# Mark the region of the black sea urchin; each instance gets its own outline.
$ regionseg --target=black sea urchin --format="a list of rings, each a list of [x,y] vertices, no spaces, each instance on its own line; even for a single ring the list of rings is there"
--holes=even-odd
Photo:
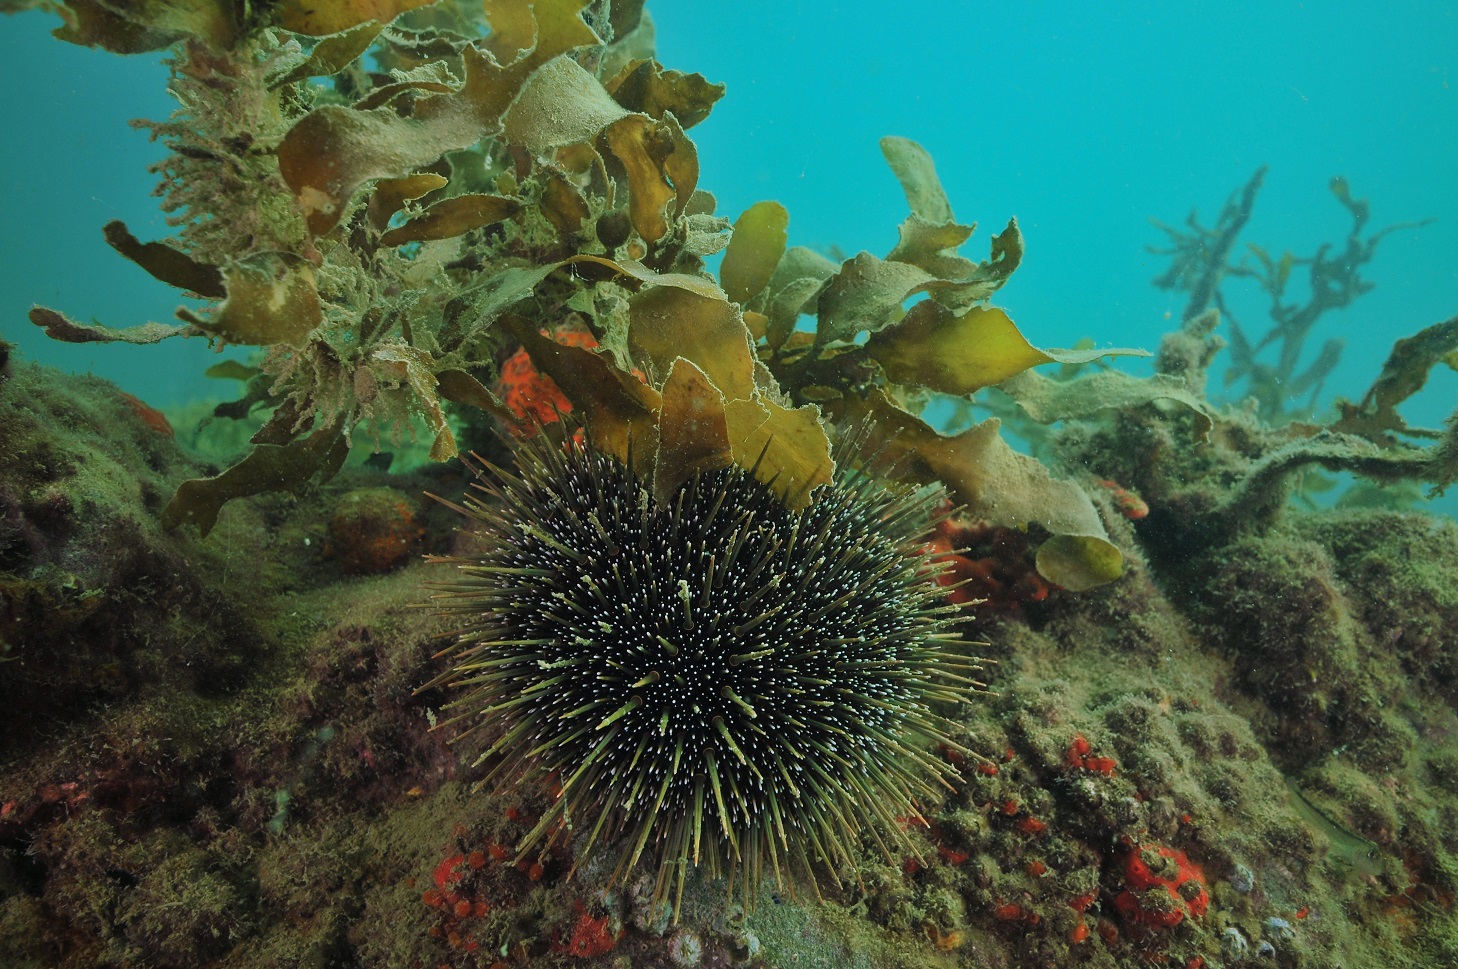
[[[926,746],[950,742],[931,702],[960,700],[974,687],[972,662],[950,650],[949,614],[921,539],[939,495],[933,490],[893,493],[866,478],[843,473],[835,485],[818,488],[804,511],[792,511],[767,487],[739,466],[698,474],[661,503],[621,461],[544,434],[517,449],[519,473],[490,469],[476,486],[493,500],[468,499],[461,511],[485,528],[486,552],[458,560],[459,580],[437,586],[436,599],[465,622],[450,650],[455,666],[436,681],[471,691],[454,702],[460,720],[499,734],[481,759],[500,758],[490,776],[561,789],[520,851],[540,850],[568,832],[587,835],[578,852],[609,840],[618,842],[617,879],[646,851],[656,855],[658,896],[702,858],[712,873],[740,874],[751,898],[766,861],[775,872],[848,866],[857,839],[884,832],[905,848],[901,820],[952,771]]]

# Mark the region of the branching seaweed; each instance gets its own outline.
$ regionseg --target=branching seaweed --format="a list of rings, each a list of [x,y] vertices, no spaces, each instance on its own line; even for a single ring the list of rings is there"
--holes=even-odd
[[[1226,384],[1245,382],[1245,395],[1256,399],[1260,416],[1269,423],[1308,418],[1315,412],[1324,382],[1337,365],[1343,344],[1339,338],[1327,339],[1311,361],[1303,363],[1307,341],[1319,320],[1330,311],[1345,308],[1374,286],[1360,271],[1374,256],[1381,240],[1391,232],[1424,226],[1431,220],[1393,224],[1364,235],[1371,214],[1367,200],[1354,198],[1344,177],[1332,178],[1329,190],[1352,217],[1352,225],[1340,246],[1324,242],[1311,256],[1299,257],[1288,251],[1275,258],[1265,247],[1247,243],[1245,258],[1232,260],[1238,238],[1249,219],[1267,172],[1262,166],[1243,187],[1229,197],[1213,227],[1203,226],[1193,210],[1181,229],[1154,220],[1154,224],[1168,236],[1170,247],[1150,251],[1171,257],[1171,267],[1153,281],[1158,288],[1187,291],[1191,295],[1181,319],[1188,321],[1210,308],[1217,308],[1228,325],[1232,358],[1224,376]],[[1230,278],[1253,280],[1269,301],[1270,329],[1256,339],[1235,313],[1223,285]],[[1309,290],[1306,300],[1294,299],[1287,292],[1296,270],[1304,268]],[[1259,359],[1263,351],[1275,347],[1275,362]]]
[[[1230,256],[1254,206],[1266,169],[1262,169],[1227,200],[1213,229],[1204,227],[1192,212],[1183,231],[1155,222],[1170,238],[1172,246],[1155,252],[1171,256],[1171,268],[1154,282],[1162,288],[1187,290],[1192,294],[1181,329],[1166,337],[1155,365],[1160,374],[1178,378],[1193,392],[1202,393],[1209,365],[1226,341],[1215,333],[1222,322],[1228,323],[1233,358],[1225,375],[1227,384],[1244,379],[1259,424],[1249,426],[1245,448],[1255,450],[1254,459],[1205,518],[1208,534],[1225,537],[1270,526],[1286,505],[1292,482],[1310,468],[1353,473],[1378,486],[1427,484],[1438,495],[1458,476],[1458,413],[1443,430],[1408,426],[1396,406],[1422,388],[1432,367],[1458,361],[1458,319],[1450,319],[1396,342],[1380,375],[1359,402],[1336,399],[1337,418],[1323,427],[1312,422],[1322,386],[1340,357],[1341,339],[1329,338],[1313,359],[1305,360],[1306,341],[1324,314],[1347,306],[1374,286],[1362,273],[1384,237],[1393,232],[1425,225],[1432,220],[1398,223],[1367,233],[1370,204],[1352,196],[1345,178],[1333,178],[1329,190],[1351,216],[1351,227],[1341,245],[1323,244],[1308,258],[1287,252],[1277,258],[1258,245],[1247,245],[1248,257],[1234,262]],[[1253,279],[1269,300],[1270,329],[1256,341],[1232,313],[1222,285],[1230,278]],[[1310,291],[1303,302],[1286,295],[1296,269],[1304,267]],[[1256,359],[1274,346],[1275,363]],[[1289,406],[1293,398],[1306,398],[1299,408]]]

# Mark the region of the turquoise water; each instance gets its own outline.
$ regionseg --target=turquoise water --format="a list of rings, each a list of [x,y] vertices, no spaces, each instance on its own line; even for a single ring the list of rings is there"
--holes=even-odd
[[[699,148],[705,186],[731,217],[761,198],[779,199],[791,212],[790,242],[824,250],[888,252],[906,210],[876,143],[887,133],[916,139],[932,152],[958,218],[982,225],[966,252],[981,258],[989,235],[1016,215],[1027,239],[1028,257],[998,299],[1036,345],[1059,346],[1082,340],[1153,348],[1184,306],[1184,294],[1159,291],[1149,283],[1167,264],[1145,248],[1164,242],[1149,217],[1177,225],[1193,207],[1207,223],[1259,165],[1271,167],[1244,240],[1301,254],[1344,237],[1350,220],[1325,187],[1339,173],[1372,205],[1372,227],[1432,217],[1433,225],[1387,237],[1365,273],[1378,287],[1351,308],[1322,319],[1309,345],[1340,335],[1348,346],[1326,394],[1361,395],[1394,339],[1451,316],[1458,305],[1458,7],[1437,0],[1376,6],[1358,2],[1125,3],[1116,5],[937,3],[690,3],[651,2],[664,64],[728,84],[728,94],[691,134]],[[0,20],[0,50],[15,85],[35,94],[8,96],[0,106],[5,202],[0,243],[0,331],[32,360],[104,375],[160,406],[216,390],[198,375],[215,357],[200,341],[149,348],[57,346],[31,327],[24,315],[34,301],[114,326],[172,318],[176,294],[109,250],[99,229],[119,217],[142,239],[166,236],[145,166],[163,154],[126,120],[168,114],[164,69],[155,55],[123,57],[51,41],[52,16],[29,13]],[[1450,413],[1458,379],[1445,372],[1409,409],[1409,417],[1432,424]],[[1253,287],[1230,287],[1253,330],[1260,332],[1265,304]]]
[[[1092,544],[1050,543],[1052,567],[1087,564],[1102,547],[1128,551],[1126,577],[1077,593],[1050,585],[1025,530],[958,523],[937,531],[962,579],[976,580],[995,697],[976,698],[961,721],[987,760],[924,825],[932,870],[895,858],[847,912],[929,952],[969,930],[962,964],[1082,943],[1096,914],[1137,946],[1098,936],[1079,952],[1134,965],[1172,939],[1170,965],[1242,961],[1264,936],[1283,947],[1278,965],[1334,965],[1321,953],[1386,952],[1410,965],[1458,965],[1453,795],[1458,729],[1458,527],[1420,515],[1267,515],[1248,464],[1285,443],[1275,433],[1246,449],[1238,428],[1205,452],[1180,452],[1150,411],[1060,439],[1064,467],[1101,501]],[[200,965],[192,943],[240,963],[297,947],[321,965],[441,965],[395,952],[450,954],[466,883],[509,905],[536,892],[544,865],[483,867],[521,821],[518,783],[466,794],[444,734],[426,734],[446,694],[409,692],[443,672],[419,587],[447,567],[399,563],[485,544],[411,504],[425,486],[454,499],[465,483],[393,467],[348,468],[327,486],[232,503],[208,540],[154,526],[177,481],[205,464],[141,425],[73,429],[78,402],[124,409],[109,390],[18,374],[0,406],[0,661],[0,686],[29,730],[0,784],[0,968],[19,964],[6,943],[87,960],[93,945],[150,953],[148,965]],[[1156,346],[1179,321],[1188,297],[1151,285],[1169,266],[1151,217],[1178,226],[1193,207],[1209,226],[1228,195],[1269,166],[1244,242],[1303,255],[1344,239],[1351,220],[1327,189],[1339,174],[1373,207],[1368,233],[1395,222],[1434,221],[1387,237],[1363,275],[1377,288],[1315,328],[1305,362],[1327,338],[1347,341],[1316,415],[1369,386],[1395,340],[1458,314],[1458,5],[1264,2],[1090,5],[697,3],[653,2],[662,62],[728,84],[728,95],[691,134],[722,215],[774,198],[790,210],[790,242],[833,255],[890,252],[908,205],[877,144],[888,134],[913,139],[930,150],[959,220],[982,225],[964,254],[979,259],[1010,216],[1020,219],[1028,255],[997,299],[1038,346]],[[15,91],[1,100],[0,333],[32,361],[100,374],[159,408],[237,394],[237,384],[202,377],[218,356],[200,339],[145,347],[51,343],[25,317],[33,302],[117,328],[171,319],[180,297],[105,245],[102,224],[120,218],[144,241],[169,235],[147,167],[165,154],[127,119],[170,114],[160,56],[120,57],[51,40],[54,16],[0,17],[0,49]],[[806,923],[806,909],[775,897],[754,923],[780,964],[898,964]],[[1161,911],[1128,906],[1157,860],[1207,866],[1180,935],[1143,935]],[[519,923],[551,940],[593,925],[562,865],[547,877],[555,912]],[[1403,411],[1411,422],[1436,426],[1458,402],[1458,373],[1442,369]],[[1264,298],[1250,282],[1230,279],[1225,296],[1256,337],[1266,329]],[[630,929],[618,953],[624,964],[661,965],[670,941]],[[691,539],[709,553],[697,609],[709,605],[721,536]],[[744,608],[793,583],[778,573],[731,604]],[[482,922],[465,929],[504,954],[509,930]],[[824,615],[842,616],[851,586],[836,585]],[[573,636],[608,657],[632,643]],[[795,595],[831,585],[807,566]],[[640,527],[641,552],[655,555],[667,543]],[[649,509],[642,487],[612,507]],[[694,598],[687,578],[672,584],[686,611]],[[996,469],[1005,496],[1027,480]],[[1028,503],[1076,504],[1041,488]],[[951,470],[967,481],[976,458],[961,455]],[[1149,361],[1120,357],[1116,366],[1147,374]],[[912,830],[909,815],[864,814]],[[635,694],[599,730],[637,710]]]
[[[1326,189],[1338,173],[1372,203],[1372,226],[1436,216],[1434,225],[1386,238],[1366,273],[1378,287],[1349,310],[1324,319],[1312,337],[1342,335],[1349,347],[1328,389],[1357,395],[1369,384],[1395,338],[1452,316],[1458,301],[1458,6],[1440,2],[1391,4],[1274,2],[1070,4],[1032,3],[753,3],[727,5],[654,5],[664,60],[729,83],[729,94],[696,132],[705,180],[730,214],[762,197],[778,198],[791,210],[791,242],[885,255],[905,214],[904,200],[876,145],[885,133],[914,138],[932,153],[958,219],[981,223],[966,253],[984,259],[987,235],[1016,215],[1027,239],[1026,261],[997,298],[1035,343],[1066,346],[1080,339],[1152,348],[1184,307],[1184,293],[1161,292],[1149,284],[1168,264],[1145,249],[1165,241],[1148,218],[1178,225],[1193,207],[1211,224],[1224,200],[1262,164],[1271,167],[1244,240],[1303,254],[1344,237],[1351,220]],[[1458,379],[1427,391],[1431,422],[1450,413]],[[1265,301],[1250,286],[1239,303],[1249,324],[1261,323]]]

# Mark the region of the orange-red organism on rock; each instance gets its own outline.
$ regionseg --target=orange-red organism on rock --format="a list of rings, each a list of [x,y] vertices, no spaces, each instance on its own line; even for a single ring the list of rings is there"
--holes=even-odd
[[[1111,757],[1093,755],[1091,744],[1083,735],[1079,734],[1074,736],[1065,755],[1065,764],[1070,767],[1081,769],[1107,777],[1113,777],[1118,763]]]
[[[571,935],[567,941],[554,944],[553,949],[579,958],[589,958],[603,955],[614,948],[618,940],[618,935],[611,930],[609,916],[594,917],[586,911],[581,901],[574,902],[579,917]]]
[[[524,420],[524,432],[530,434],[532,428],[556,422],[560,416],[572,412],[572,405],[551,378],[539,372],[533,364],[526,350],[522,347],[502,364],[496,387],[504,403],[518,417]],[[576,331],[565,331],[552,335],[555,341],[562,344],[590,349],[597,347],[598,343],[591,333]]]
[[[1183,851],[1158,845],[1152,846],[1135,846],[1124,860],[1125,888],[1114,898],[1114,905],[1127,922],[1146,926],[1167,928],[1178,924],[1187,917],[1200,918],[1207,912],[1209,899],[1202,869],[1188,859]]]
[[[977,603],[976,612],[980,615],[1020,616],[1028,605],[1043,602],[1056,587],[1043,578],[1037,571],[1034,556],[1026,535],[1017,530],[978,522],[957,522],[949,519],[938,526],[929,544],[948,565],[937,581],[950,588],[946,598],[955,603]]]
[[[366,488],[348,492],[337,503],[329,524],[326,553],[337,561],[341,572],[355,575],[380,573],[403,565],[425,532],[417,520],[415,504],[404,493],[392,488]]]
[[[1097,483],[1109,491],[1120,514],[1127,519],[1135,521],[1145,518],[1149,513],[1149,508],[1146,502],[1134,491],[1124,487],[1115,481],[1107,479],[1098,479]]]
[[[133,413],[146,425],[152,430],[167,437],[174,437],[175,433],[170,423],[162,412],[152,407],[133,395],[125,392],[118,391],[118,395]]]

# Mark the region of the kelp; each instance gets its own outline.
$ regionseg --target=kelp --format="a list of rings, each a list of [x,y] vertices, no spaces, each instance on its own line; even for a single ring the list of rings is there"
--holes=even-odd
[[[611,266],[642,286],[628,300],[627,341],[633,358],[642,363],[643,379],[622,371],[605,355],[556,343],[516,322],[516,333],[536,366],[554,380],[582,416],[596,446],[633,465],[640,474],[666,488],[700,470],[735,463],[751,468],[793,508],[807,504],[812,488],[831,479],[830,444],[814,404],[791,408],[774,399],[779,390],[758,363],[742,314],[720,289],[699,276],[656,274],[639,264],[590,259],[594,264]],[[702,432],[704,441],[690,440]]]
[[[62,339],[152,339],[185,334],[264,349],[241,411],[266,403],[275,409],[245,459],[216,478],[185,483],[166,511],[167,522],[209,528],[227,500],[325,477],[359,425],[428,428],[433,458],[450,459],[459,447],[451,407],[474,407],[519,430],[520,421],[492,391],[498,361],[518,347],[562,390],[595,447],[630,463],[661,496],[696,473],[734,463],[750,469],[795,508],[833,475],[832,439],[850,425],[873,421],[878,450],[899,457],[894,475],[943,485],[972,513],[1012,527],[1040,526],[1050,536],[1038,558],[1050,580],[1083,589],[1117,576],[1120,559],[1083,492],[1002,442],[995,419],[948,438],[917,417],[919,402],[935,392],[965,399],[1046,363],[1073,366],[1136,350],[1044,350],[1027,341],[1004,309],[988,304],[1025,256],[1016,219],[991,239],[986,259],[962,255],[977,226],[957,222],[928,152],[907,138],[885,138],[880,147],[909,204],[892,251],[833,261],[790,243],[789,213],[773,199],[751,205],[731,226],[698,185],[698,152],[686,132],[707,117],[724,88],[656,61],[637,5],[567,0],[426,4],[410,0],[325,0],[249,10],[194,1],[170,5],[71,4],[72,39],[122,50],[172,46],[175,90],[187,113],[153,129],[177,150],[159,169],[177,237],[143,244],[117,223],[106,231],[115,248],[154,276],[205,302],[178,312],[186,326],[125,331],[83,326],[39,307],[32,317]],[[1087,412],[1052,393],[1023,386],[1024,404],[1050,420]],[[1106,382],[1110,407],[1178,395],[1169,388]],[[566,326],[591,331],[595,350],[553,339]],[[704,270],[704,257],[726,248],[717,281]]]
[[[770,281],[786,250],[789,215],[783,206],[774,201],[762,201],[748,208],[734,224],[732,236],[720,267],[720,277],[726,294],[731,301],[743,305],[763,291]]]
[[[286,0],[280,5],[277,24],[287,30],[304,35],[320,37],[339,33],[371,21],[388,23],[400,14],[435,2],[435,0],[323,0]]]
[[[1332,426],[1333,430],[1360,434],[1368,439],[1395,442],[1399,435],[1430,439],[1439,437],[1438,431],[1410,427],[1395,408],[1423,388],[1433,367],[1441,364],[1458,371],[1458,316],[1429,327],[1410,337],[1398,339],[1380,373],[1361,401],[1355,404],[1340,399],[1337,403],[1341,416]]]
[[[204,537],[211,531],[224,504],[235,498],[252,496],[266,490],[294,490],[316,477],[326,481],[339,470],[348,454],[348,445],[338,427],[330,424],[288,445],[258,443],[243,460],[214,478],[189,480],[183,483],[162,514],[163,525],[173,529],[185,523],[194,524]],[[269,487],[260,487],[260,482],[268,482]]]
[[[324,319],[313,265],[302,258],[284,253],[260,252],[236,261],[223,271],[225,296],[209,315],[200,315],[188,310],[179,310],[178,315],[199,329],[234,344],[265,346],[287,345],[296,347],[304,343]]]
[[[1155,223],[1170,239],[1170,248],[1155,251],[1171,257],[1170,269],[1154,281],[1157,286],[1191,292],[1183,327],[1163,341],[1155,380],[1166,378],[1202,399],[1207,371],[1216,352],[1226,344],[1216,329],[1228,333],[1232,358],[1224,379],[1228,385],[1243,380],[1260,423],[1254,433],[1261,441],[1258,458],[1228,491],[1207,522],[1212,534],[1230,535],[1268,528],[1286,505],[1293,479],[1313,468],[1357,474],[1381,486],[1422,482],[1439,494],[1458,477],[1458,413],[1444,430],[1408,426],[1396,407],[1422,388],[1433,366],[1458,364],[1458,320],[1449,319],[1396,342],[1380,374],[1360,401],[1335,400],[1338,417],[1323,425],[1316,418],[1320,388],[1340,358],[1341,340],[1328,338],[1313,356],[1306,353],[1306,341],[1324,314],[1348,306],[1375,286],[1362,272],[1389,233],[1423,226],[1432,220],[1396,223],[1368,232],[1371,204],[1353,195],[1346,178],[1334,177],[1327,188],[1352,220],[1344,241],[1321,244],[1311,256],[1274,255],[1262,246],[1247,244],[1245,258],[1233,258],[1239,234],[1250,217],[1265,175],[1264,167],[1227,200],[1214,226],[1206,228],[1192,211],[1183,230]],[[1241,278],[1254,280],[1269,303],[1270,328],[1256,340],[1234,313],[1224,283]],[[1290,296],[1290,284],[1304,273],[1307,291],[1304,299]],[[1275,348],[1274,363],[1257,358],[1266,348]],[[1329,486],[1308,476],[1308,490]],[[1302,397],[1306,403],[1293,407],[1289,401]]]
[[[1416,482],[1432,485],[1431,495],[1439,495],[1458,478],[1458,419],[1452,419],[1436,445],[1426,448],[1386,448],[1358,435],[1319,430],[1306,436],[1297,436],[1266,454],[1229,490],[1225,499],[1208,517],[1208,527],[1213,534],[1227,536],[1264,531],[1277,519],[1288,501],[1291,478],[1313,465],[1327,470],[1351,472],[1381,484]]]
[[[138,344],[153,344],[173,337],[200,334],[200,330],[192,326],[177,326],[151,322],[120,329],[105,326],[97,323],[85,324],[74,321],[55,311],[42,307],[33,307],[29,313],[29,319],[35,325],[43,328],[47,336],[62,342],[78,343],[101,342],[114,342]]]
[[[1119,577],[1123,557],[1110,540],[1093,504],[1077,484],[1056,479],[1036,459],[1015,452],[999,435],[999,421],[988,420],[957,436],[943,436],[917,415],[917,401],[935,392],[964,399],[1043,364],[1079,365],[1112,356],[1145,353],[1127,349],[1075,350],[1041,349],[1028,342],[1004,310],[986,303],[1019,266],[1025,248],[1015,219],[991,241],[988,259],[975,261],[958,253],[976,227],[957,223],[930,157],[920,145],[904,138],[886,138],[880,146],[912,209],[900,228],[898,243],[884,258],[863,252],[836,264],[800,247],[785,247],[765,284],[764,253],[780,251],[778,212],[767,206],[750,209],[740,220],[752,233],[748,244],[731,241],[725,270],[745,308],[745,318],[762,320],[755,342],[762,361],[794,403],[823,406],[834,422],[873,426],[869,447],[885,457],[891,475],[919,483],[940,483],[973,516],[1011,527],[1039,526],[1050,534],[1036,557],[1043,576],[1068,588],[1084,590]],[[814,317],[811,328],[796,331],[802,316]],[[1059,415],[1045,408],[1049,420],[1076,414]],[[908,310],[907,301],[924,293]]]
[[[186,254],[168,245],[157,242],[143,243],[136,239],[121,220],[115,220],[104,225],[103,233],[108,244],[120,254],[138,265],[159,281],[206,298],[223,298],[227,292],[222,273],[217,267],[199,263]]]
[[[658,416],[662,403],[662,393],[613,365],[607,357],[579,347],[565,346],[537,333],[531,322],[510,315],[508,324],[538,370],[550,377],[581,412],[594,446],[632,466],[651,479],[651,465],[645,467],[643,455],[656,455],[658,443]]]
[[[535,43],[503,67],[484,44],[469,44],[460,51],[461,83],[451,91],[418,98],[408,113],[399,112],[396,97],[384,105],[362,100],[363,108],[322,104],[292,126],[278,146],[279,170],[293,191],[314,235],[324,234],[338,224],[357,189],[374,178],[406,176],[413,168],[431,164],[447,152],[469,148],[486,136],[499,132],[503,114],[537,69],[567,51],[601,44],[601,39],[579,18],[586,0],[538,0],[530,6],[536,20]]]
[[[1206,440],[1218,415],[1201,395],[1190,390],[1182,379],[1166,373],[1158,373],[1144,379],[1120,372],[1108,371],[1080,376],[1065,380],[1054,380],[1030,370],[999,383],[997,388],[1011,396],[1025,413],[1040,423],[1093,418],[1101,412],[1130,408],[1163,401],[1178,403],[1197,416],[1197,439]]]
[[[1072,482],[1055,479],[1039,461],[1014,450],[999,436],[999,421],[993,417],[953,437],[942,436],[927,424],[894,405],[883,393],[875,390],[865,398],[846,402],[847,414],[874,429],[868,445],[882,456],[892,476],[918,483],[935,481],[943,483],[968,515],[998,525],[1022,529],[1034,523],[1052,535],[1037,552],[1037,568],[1044,577],[1068,589],[1082,591],[1118,578],[1122,571],[1122,555],[1109,539],[1098,513],[1087,494]]]
[[[684,129],[690,128],[707,118],[713,106],[725,92],[725,85],[709,83],[702,75],[666,70],[654,58],[630,60],[613,79],[606,83],[606,88],[617,102],[629,110],[659,119],[671,114]]]
[[[467,194],[447,198],[428,207],[418,216],[407,221],[403,225],[385,232],[379,237],[382,246],[395,246],[413,242],[454,238],[472,230],[500,223],[517,214],[522,204],[516,200],[497,195]]]
[[[488,389],[497,352],[515,333],[498,325],[509,308],[526,302],[533,317],[549,324],[574,293],[590,292],[592,280],[567,267],[569,258],[606,256],[594,225],[626,213],[630,246],[674,272],[604,258],[618,303],[647,282],[719,292],[700,272],[684,216],[693,198],[698,163],[675,110],[691,125],[705,116],[723,88],[634,56],[616,59],[612,93],[591,68],[611,45],[584,21],[582,0],[439,6],[412,26],[408,12],[425,3],[364,1],[279,5],[246,21],[221,4],[73,6],[65,38],[122,51],[174,47],[174,89],[190,108],[196,134],[183,134],[187,118],[158,129],[179,151],[167,164],[164,188],[182,231],[175,240],[142,244],[119,223],[107,226],[108,241],[154,276],[211,303],[179,312],[186,326],[149,325],[125,330],[76,323],[41,307],[31,317],[59,339],[143,342],[184,334],[264,347],[263,372],[276,413],[252,454],[218,478],[184,484],[168,511],[167,521],[209,527],[224,501],[259,491],[293,487],[327,466],[318,456],[318,434],[327,426],[344,442],[362,421],[382,421],[400,428],[420,417],[435,436],[431,455],[449,459],[457,448],[444,400],[511,416]],[[306,79],[343,73],[363,55],[398,67],[388,74],[349,73],[348,103]],[[252,198],[217,188],[244,163],[262,167]],[[611,30],[637,27],[637,8],[626,3],[606,23]],[[714,229],[700,219],[691,225],[700,249]],[[591,416],[600,425],[624,409],[620,403]],[[406,33],[381,33],[381,25],[400,16]],[[470,41],[460,29],[473,23],[482,36]],[[479,170],[499,191],[481,192]],[[237,205],[245,211],[221,213],[212,206]]]
[[[245,30],[240,8],[212,0],[138,0],[124,4],[99,0],[67,0],[63,13],[66,23],[53,32],[58,39],[85,46],[98,46],[115,53],[128,54],[162,50],[184,39],[194,39],[220,49],[231,47]]]
[[[874,334],[866,346],[891,380],[917,385],[946,394],[966,396],[981,388],[1002,383],[1038,365],[1055,362],[1073,366],[1113,355],[1148,355],[1139,349],[1041,350],[1028,343],[1005,311],[991,306],[975,306],[960,315],[929,299],[914,306],[894,329]]]

